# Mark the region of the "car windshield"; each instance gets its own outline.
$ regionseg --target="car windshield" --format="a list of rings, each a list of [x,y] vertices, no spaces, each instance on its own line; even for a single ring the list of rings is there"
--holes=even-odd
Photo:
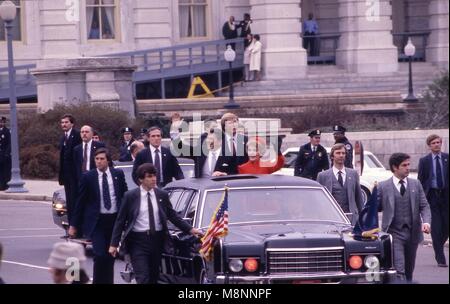
[[[266,188],[254,188],[230,189],[228,195],[229,217],[229,223],[276,221],[293,221],[312,220],[340,222],[345,223],[344,216],[340,213],[334,203],[325,193],[321,188],[290,188],[268,187]],[[209,226],[212,216],[222,198],[223,190],[208,190],[205,197],[201,222],[201,227],[205,227]]]
[[[385,169],[384,167],[378,160],[375,156],[369,154],[365,154],[364,157],[364,165],[368,167],[369,168],[376,168]]]

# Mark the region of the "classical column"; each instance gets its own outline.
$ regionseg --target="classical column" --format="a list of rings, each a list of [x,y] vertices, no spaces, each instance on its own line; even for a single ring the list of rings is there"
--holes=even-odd
[[[37,67],[32,73],[36,78],[38,101],[38,111],[44,112],[53,108],[56,103],[68,103],[77,104],[83,102],[89,102],[93,104],[101,104],[126,111],[133,117],[135,116],[135,109],[133,97],[133,91],[132,76],[136,66],[132,65],[130,58],[122,57],[94,58],[85,57],[73,59],[48,59],[38,62]]]
[[[448,39],[449,31],[449,4],[448,0],[431,0],[429,4],[429,13],[430,17],[429,22],[429,27],[430,33],[426,50],[426,61],[431,62],[442,68],[449,68],[449,37]]]
[[[340,33],[339,46],[336,52],[336,64],[352,72],[361,73],[388,73],[398,71],[398,58],[397,49],[393,44],[391,15],[392,11],[391,5],[389,0],[339,0],[339,18],[340,16],[339,29]]]
[[[251,10],[251,14],[253,22],[251,28],[253,34],[259,34],[263,45],[262,58],[262,72],[264,79],[284,79],[301,78],[306,75],[307,61],[306,52],[302,47],[300,35],[301,31],[301,25],[300,21],[301,15],[300,0],[250,0]]]

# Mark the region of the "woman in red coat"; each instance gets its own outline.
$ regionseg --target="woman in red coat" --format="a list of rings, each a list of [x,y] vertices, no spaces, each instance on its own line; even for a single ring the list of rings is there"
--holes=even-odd
[[[264,139],[259,137],[254,137],[249,140],[246,147],[249,159],[249,161],[239,166],[238,169],[239,174],[270,174],[279,170],[284,166],[285,160],[284,156],[280,153],[281,141],[281,137],[279,137],[278,142],[278,156],[276,161],[265,160],[261,160],[261,157],[265,154],[266,150],[266,143]]]

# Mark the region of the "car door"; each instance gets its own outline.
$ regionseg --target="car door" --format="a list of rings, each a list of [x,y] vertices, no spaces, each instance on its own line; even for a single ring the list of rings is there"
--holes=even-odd
[[[168,222],[168,226],[174,249],[173,254],[164,253],[163,255],[161,269],[161,277],[164,277],[163,281],[167,281],[171,283],[192,283],[195,277],[195,273],[193,269],[192,256],[192,248],[193,242],[197,240],[192,236],[181,231],[176,227],[172,223]],[[178,188],[174,189],[166,189],[174,209],[178,214],[178,215],[191,223],[193,222],[185,218],[186,209],[195,195],[195,190],[191,189]]]

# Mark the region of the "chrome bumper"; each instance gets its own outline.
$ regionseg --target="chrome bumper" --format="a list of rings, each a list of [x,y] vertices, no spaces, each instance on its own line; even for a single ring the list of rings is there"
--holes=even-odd
[[[250,276],[216,275],[216,283],[220,284],[247,283],[256,283],[267,284],[276,283],[277,281],[304,280],[315,280],[338,279],[337,284],[342,283],[347,283],[344,281],[356,281],[353,283],[382,283],[384,279],[393,279],[397,273],[396,270],[385,270],[387,271],[382,271],[366,273],[362,272],[354,272],[346,273],[342,272],[324,273],[293,275],[272,275]]]

